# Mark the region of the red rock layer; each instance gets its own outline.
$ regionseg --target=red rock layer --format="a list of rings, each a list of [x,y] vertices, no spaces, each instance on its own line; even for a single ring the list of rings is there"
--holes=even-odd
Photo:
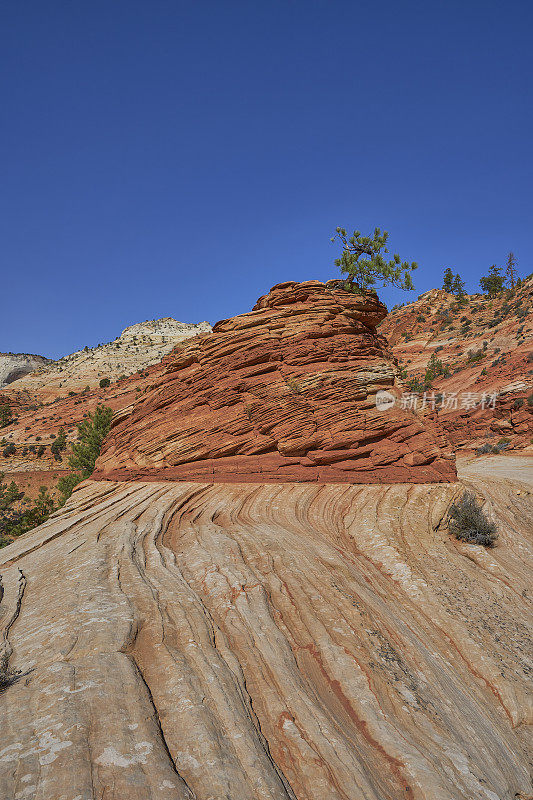
[[[495,445],[502,435],[509,439],[509,449],[533,452],[533,389],[533,274],[521,281],[520,285],[493,298],[478,293],[467,296],[464,304],[459,305],[453,295],[434,289],[424,293],[415,301],[393,309],[378,329],[387,338],[393,353],[405,375],[405,391],[413,377],[422,383],[430,360],[433,353],[449,369],[449,377],[439,375],[433,380],[430,391],[447,395],[469,393],[477,395],[478,407],[465,411],[460,402],[457,409],[441,409],[439,420],[454,447],[468,450],[477,448],[487,443]],[[483,393],[497,393],[497,402],[487,408],[479,408],[479,400]]]
[[[456,480],[455,464],[439,427],[396,405],[392,410],[378,411],[374,398],[379,389],[395,391],[395,370],[386,341],[375,329],[387,312],[375,295],[356,296],[337,288],[336,283],[309,282],[280,284],[259,300],[251,312],[216,324],[213,333],[179,345],[166,359],[166,370],[132,408],[119,413],[98,461],[94,479],[156,479],[246,482],[314,481],[352,483],[406,482],[446,482]]]

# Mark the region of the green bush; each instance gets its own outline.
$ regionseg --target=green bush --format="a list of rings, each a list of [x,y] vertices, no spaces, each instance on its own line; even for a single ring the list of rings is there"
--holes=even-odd
[[[533,406],[533,393],[529,395],[527,399],[528,406]]]
[[[75,486],[92,474],[103,441],[110,429],[113,412],[111,408],[99,405],[93,413],[88,415],[78,426],[78,441],[72,445],[72,454],[69,458],[69,466],[71,470],[71,474],[59,479],[58,484],[58,489],[60,493],[60,504],[63,505],[70,496]]]
[[[476,351],[474,350],[469,351],[467,358],[467,363],[470,364],[476,363],[483,359],[485,355],[485,350],[482,348]]]
[[[3,481],[4,474],[0,472],[0,547],[10,543],[10,538],[19,536],[45,522],[55,509],[55,502],[43,485],[40,489],[39,494],[35,501],[28,501],[24,499],[24,492],[20,492],[13,480],[9,485]]]
[[[105,388],[109,387],[111,382],[109,378],[107,377],[103,378],[102,378],[99,383],[100,388]]]
[[[466,491],[460,499],[451,505],[448,515],[448,526],[450,533],[460,540],[470,543],[490,547],[494,547],[497,537],[496,526],[485,515],[473,492]]]
[[[63,427],[61,427],[57,437],[51,446],[51,451],[56,461],[62,461],[61,453],[66,449],[67,441],[65,432]]]
[[[6,427],[11,424],[14,420],[9,403],[5,403],[0,405],[0,428]]]

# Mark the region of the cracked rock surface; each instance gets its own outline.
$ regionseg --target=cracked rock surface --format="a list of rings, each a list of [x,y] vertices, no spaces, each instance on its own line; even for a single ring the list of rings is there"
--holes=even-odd
[[[461,484],[406,485],[228,484],[86,481],[58,515],[0,552],[2,653],[13,678],[0,695],[0,796],[6,800],[304,800],[505,800],[531,796],[527,771],[528,730],[532,715],[527,679],[532,650],[527,611],[533,511],[531,464],[522,459],[513,474],[509,457],[503,466],[465,468],[461,480],[485,496],[487,513],[500,523],[499,546],[490,550],[458,542],[447,534],[442,521]]]

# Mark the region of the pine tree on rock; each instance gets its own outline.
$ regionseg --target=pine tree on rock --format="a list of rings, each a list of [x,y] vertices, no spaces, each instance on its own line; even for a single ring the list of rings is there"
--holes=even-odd
[[[447,293],[452,293],[453,289],[453,284],[454,276],[451,268],[447,268],[444,273],[443,282],[443,288]]]
[[[464,302],[466,295],[466,290],[464,281],[461,279],[459,274],[457,273],[454,278],[452,286],[452,292],[460,303]]]
[[[481,278],[479,282],[482,290],[488,294],[491,298],[496,296],[503,291],[505,281],[505,277],[501,274],[503,269],[493,264],[489,269],[489,274]]]
[[[341,268],[341,272],[347,275],[345,289],[354,293],[363,293],[369,290],[377,281],[381,281],[383,285],[389,284],[405,290],[413,290],[414,287],[410,273],[418,267],[416,262],[402,262],[398,254],[394,254],[390,261],[385,260],[382,254],[390,253],[386,246],[389,233],[376,227],[373,236],[362,236],[361,232],[356,230],[350,237],[345,228],[337,227],[336,232],[331,241],[340,240],[342,247],[341,257],[335,260],[335,265]]]

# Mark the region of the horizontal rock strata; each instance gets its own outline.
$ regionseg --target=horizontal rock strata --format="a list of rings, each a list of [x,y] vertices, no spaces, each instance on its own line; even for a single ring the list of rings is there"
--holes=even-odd
[[[456,477],[454,462],[439,427],[398,406],[383,411],[376,407],[376,394],[380,389],[395,392],[395,368],[385,339],[376,333],[376,326],[387,313],[375,295],[354,295],[330,285],[310,280],[304,283],[291,282],[275,286],[249,313],[217,323],[212,334],[179,345],[167,359],[165,373],[150,385],[140,401],[117,416],[97,465],[94,479],[153,479],[236,481],[403,482],[452,482]]]

